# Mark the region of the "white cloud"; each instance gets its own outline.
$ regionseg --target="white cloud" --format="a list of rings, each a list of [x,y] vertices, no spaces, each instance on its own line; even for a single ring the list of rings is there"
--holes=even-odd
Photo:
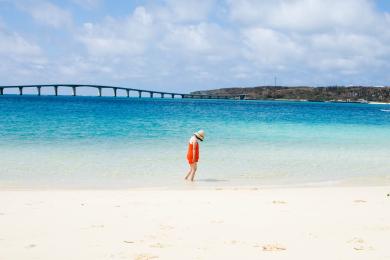
[[[244,85],[273,84],[273,76],[277,75],[283,84],[310,84],[321,85],[356,82],[360,84],[386,84],[390,67],[390,14],[375,9],[372,0],[280,0],[268,1],[246,0],[188,0],[144,1],[125,16],[108,15],[103,18],[94,17],[90,22],[79,24],[72,20],[72,14],[48,2],[38,2],[28,10],[36,20],[57,30],[63,30],[63,26],[71,25],[61,46],[50,45],[50,63],[26,66],[20,61],[19,67],[30,72],[47,70],[46,76],[37,72],[35,77],[40,77],[45,81],[49,79],[68,79],[94,83],[124,84],[131,83],[148,88],[169,88],[185,92],[190,89]],[[39,57],[46,54],[46,48],[34,44],[22,37],[22,33],[10,32],[0,43],[10,53],[9,57],[20,57],[34,53],[31,57]],[[72,0],[82,7],[91,9],[99,6],[101,0]],[[0,56],[7,52],[0,50]],[[11,45],[15,46],[15,50],[10,50]],[[51,14],[42,14],[43,10]],[[67,55],[63,55],[65,48]]]
[[[194,22],[199,21],[203,22],[207,20],[210,13],[215,3],[215,0],[188,0],[184,1],[180,0],[166,0],[167,6],[166,10],[168,10],[170,17],[170,19],[183,22]]]
[[[346,75],[354,75],[377,68],[389,66],[384,57],[389,57],[387,24],[389,26],[388,14],[379,14],[373,7],[372,2],[364,0],[327,1],[311,0],[288,0],[265,1],[243,0],[227,1],[229,20],[224,19],[226,23],[234,22],[234,25],[222,25],[210,20],[210,12],[215,12],[215,1],[193,1],[187,2],[168,0],[164,5],[139,6],[126,18],[109,17],[100,23],[86,23],[79,38],[85,45],[91,56],[105,57],[102,65],[109,63],[115,68],[112,73],[118,78],[149,77],[148,80],[179,75],[199,83],[207,78],[212,82],[225,82],[250,79],[262,84],[269,72],[283,74],[292,79],[290,83],[322,84],[314,74],[330,74],[337,78]],[[108,57],[116,61],[107,61]],[[326,82],[328,78],[324,77],[322,81]]]
[[[356,55],[357,56],[369,58],[370,57],[375,58],[379,58],[389,53],[389,46],[381,39],[370,35],[360,34],[353,34],[344,33],[340,34],[329,34],[313,35],[310,39],[310,47],[318,52],[327,53],[336,53],[341,56],[348,57]]]
[[[377,70],[384,65],[383,58],[390,55],[390,48],[381,40],[369,35],[355,34],[325,34],[315,35],[309,38],[308,39],[308,49],[305,53],[309,53],[311,59],[307,59],[307,66],[319,69],[323,71],[339,71],[343,74],[353,74],[364,73],[364,71]]]
[[[88,51],[89,58],[102,65],[109,64],[114,68],[110,76],[119,79],[142,79],[160,84],[162,79],[177,77],[177,74],[188,75],[188,79],[195,76],[197,81],[204,77],[215,78],[219,77],[217,72],[214,76],[210,68],[211,64],[215,65],[237,56],[234,46],[234,39],[233,35],[216,24],[201,22],[179,22],[177,18],[170,19],[165,16],[161,16],[161,10],[139,6],[131,14],[124,18],[107,17],[101,23],[86,23],[77,38],[82,42]],[[188,68],[197,68],[196,73]],[[101,58],[96,61],[97,56]],[[162,9],[166,10],[166,5]]]
[[[192,25],[171,25],[167,27],[160,45],[162,49],[181,53],[181,55],[195,55],[218,56],[223,56],[227,58],[231,57],[235,52],[233,48],[234,40],[230,32],[225,30],[216,24],[203,23]]]
[[[70,26],[72,23],[72,16],[70,12],[65,10],[50,2],[44,2],[40,1],[36,2],[27,1],[25,2],[18,2],[18,6],[23,10],[31,15],[34,20],[41,24],[56,28],[59,28],[65,26]]]
[[[101,5],[103,0],[71,0],[75,3],[83,8],[88,9],[94,9],[100,6]]]
[[[23,56],[26,57],[35,57],[40,56],[42,51],[39,46],[28,41],[17,33],[15,32],[11,32],[5,28],[5,26],[0,24],[0,55],[9,57],[11,58],[15,58]]]
[[[303,55],[303,51],[301,46],[288,36],[270,29],[260,28],[252,28],[243,30],[243,36],[244,42],[246,46],[245,51],[246,57],[251,60],[254,60],[261,63],[262,66],[279,65],[291,62],[294,58],[299,60],[299,57]]]
[[[335,0],[282,0],[268,1],[246,0],[229,0],[230,12],[230,18],[245,25],[257,25],[282,30],[286,30],[302,32],[318,32],[326,30],[341,30],[345,29],[352,30],[358,30],[367,29],[374,25],[377,20],[372,1],[366,0],[345,0],[341,1]]]
[[[177,48],[181,50],[188,51],[192,51],[200,53],[204,52],[208,52],[213,48],[208,40],[206,29],[207,31],[206,25],[202,24],[201,25],[191,26],[176,26],[172,28],[167,36],[162,46],[166,49],[170,48],[175,49]]]
[[[243,0],[228,1],[231,21],[238,24],[238,29],[245,45],[244,52],[244,57],[259,69],[263,71],[278,71],[288,76],[292,85],[295,78],[301,78],[298,83],[322,84],[330,79],[327,75],[332,75],[333,80],[346,80],[345,75],[366,75],[383,71],[390,66],[386,59],[390,57],[389,40],[389,31],[390,25],[387,14],[378,12],[374,7],[373,2],[368,0],[347,0],[343,1],[329,0],[325,1],[315,0],[287,0],[265,1]]]
[[[152,16],[148,14],[144,7],[137,7],[132,14],[124,19],[116,19],[111,17],[107,17],[102,24],[84,23],[81,34],[78,38],[86,47],[91,55],[108,56],[139,55],[143,54],[150,42],[153,28],[152,26],[153,22]]]
[[[34,77],[44,70],[47,61],[41,48],[30,40],[15,32],[10,31],[5,25],[0,23],[0,74],[3,84],[12,84],[21,83],[21,79],[30,79]]]

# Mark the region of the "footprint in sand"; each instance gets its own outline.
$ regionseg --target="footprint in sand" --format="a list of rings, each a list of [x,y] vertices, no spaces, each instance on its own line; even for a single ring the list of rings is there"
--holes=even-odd
[[[152,235],[147,235],[147,238],[151,240],[155,240],[157,237],[158,236]]]
[[[318,237],[318,236],[312,233],[308,233],[308,235],[307,233],[308,237],[315,239],[319,238]]]
[[[153,243],[155,244],[151,244],[150,247],[155,248],[165,248],[166,246],[160,243]]]
[[[27,248],[35,248],[37,246],[35,244],[31,244],[27,246],[25,247]]]
[[[274,204],[287,204],[287,202],[285,201],[279,200],[275,200],[271,202]]]
[[[154,259],[158,258],[158,256],[146,254],[139,254],[141,255],[137,255],[135,258],[135,260],[147,260]]]
[[[367,246],[364,240],[360,238],[356,237],[352,239],[347,242],[348,243],[354,244],[353,245],[353,249],[357,251],[360,251],[368,249],[372,249],[372,247],[367,247]]]
[[[287,249],[283,246],[279,244],[266,244],[268,245],[263,245],[262,247],[263,251],[283,251]]]
[[[93,226],[89,226],[92,228],[104,228],[104,225],[91,225]]]
[[[160,225],[160,229],[163,230],[170,230],[174,229],[174,227],[169,225]]]

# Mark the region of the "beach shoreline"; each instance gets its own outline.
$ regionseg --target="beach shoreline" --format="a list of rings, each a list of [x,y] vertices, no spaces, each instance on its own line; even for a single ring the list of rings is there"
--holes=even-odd
[[[197,177],[194,182],[176,179],[171,183],[168,182],[159,184],[147,183],[130,183],[113,185],[112,183],[104,185],[92,182],[76,184],[52,182],[39,183],[23,182],[18,181],[10,182],[0,182],[0,192],[3,191],[175,191],[198,190],[234,190],[285,189],[327,188],[328,187],[338,188],[347,187],[354,187],[358,188],[365,187],[383,187],[390,186],[390,177],[386,176],[378,176],[364,177],[360,177],[322,181],[308,182],[264,183],[259,183],[259,181],[251,181],[223,180],[209,178]]]
[[[390,186],[344,187],[272,188],[246,187],[175,190],[132,189],[124,190],[0,190],[0,249],[0,259],[177,259],[355,259],[389,259],[390,253],[387,244],[387,239],[390,235],[390,199],[387,195],[390,191]]]

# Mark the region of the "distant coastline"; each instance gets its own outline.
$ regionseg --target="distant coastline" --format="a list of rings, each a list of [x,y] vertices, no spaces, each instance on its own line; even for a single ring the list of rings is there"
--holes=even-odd
[[[294,87],[276,86],[260,86],[256,87],[248,87],[226,88],[199,91],[191,92],[191,94],[214,95],[245,95],[244,99],[251,100],[270,100],[281,101],[322,102],[351,103],[382,104],[390,104],[390,86],[377,87],[369,86],[337,86],[321,87],[299,86]]]

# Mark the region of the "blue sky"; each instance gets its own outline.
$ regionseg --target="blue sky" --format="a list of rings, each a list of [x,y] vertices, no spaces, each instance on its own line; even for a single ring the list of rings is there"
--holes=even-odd
[[[185,92],[201,89],[242,86],[273,85],[275,75],[279,85],[390,85],[390,0],[277,0],[271,1],[249,0],[187,0],[145,1],[71,0],[67,1],[53,0],[0,0],[0,72],[1,84],[80,83],[117,85],[138,88]]]

